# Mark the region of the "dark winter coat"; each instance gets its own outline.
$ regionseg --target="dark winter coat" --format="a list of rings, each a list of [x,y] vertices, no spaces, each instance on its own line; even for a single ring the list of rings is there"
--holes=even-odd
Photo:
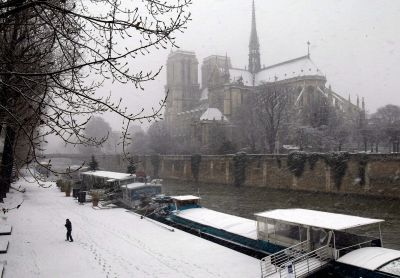
[[[67,229],[67,231],[72,231],[72,225],[70,221],[68,220],[67,219],[65,226]]]

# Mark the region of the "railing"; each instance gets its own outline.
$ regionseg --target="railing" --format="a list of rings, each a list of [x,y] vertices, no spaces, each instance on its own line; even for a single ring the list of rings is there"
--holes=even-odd
[[[271,276],[283,278],[290,277],[305,277],[309,274],[323,267],[328,261],[332,260],[332,250],[329,245],[324,246],[312,251],[313,252],[306,253],[302,252],[307,248],[309,242],[305,241],[297,245],[293,246],[274,254],[262,259],[261,262],[261,273],[263,278]]]
[[[373,240],[370,240],[359,243],[349,246],[344,247],[336,250],[335,257],[335,259],[337,259],[348,253],[357,249],[362,249],[360,248],[374,246],[373,243],[376,239]]]
[[[314,272],[322,267],[328,263],[332,258],[332,250],[329,245],[321,247],[290,262],[293,266],[293,273],[292,277],[307,277],[310,273]],[[287,270],[285,276],[281,275],[280,277],[288,277],[288,272]]]
[[[309,241],[307,240],[273,254],[262,259],[261,260],[261,271],[262,277],[267,277],[281,270],[281,268],[285,268],[288,262],[294,259],[303,255],[308,249],[309,245]]]

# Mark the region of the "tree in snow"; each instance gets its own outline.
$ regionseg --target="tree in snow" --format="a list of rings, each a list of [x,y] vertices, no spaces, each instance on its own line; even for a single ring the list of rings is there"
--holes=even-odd
[[[91,161],[89,163],[89,169],[90,171],[94,171],[98,170],[98,164],[97,160],[96,160],[94,155],[91,156]]]
[[[56,135],[66,143],[74,145],[96,145],[100,142],[87,137],[84,132],[85,125],[92,114],[110,111],[124,119],[124,131],[128,130],[131,122],[149,120],[160,117],[165,101],[161,101],[160,105],[147,114],[142,110],[132,113],[111,98],[98,96],[95,91],[107,80],[124,84],[130,83],[137,88],[143,89],[143,83],[155,79],[161,70],[144,72],[133,64],[138,56],[150,54],[152,50],[176,46],[174,34],[185,29],[190,17],[187,7],[191,4],[191,0],[173,0],[169,1],[145,0],[140,2],[128,1],[92,0],[87,1],[63,0],[36,1],[32,0],[5,0],[0,3],[0,96],[0,123],[4,124],[9,142],[2,160],[3,168],[7,165],[13,165],[14,154],[13,149],[16,144],[22,144],[18,139],[24,137],[28,152],[24,159],[26,163],[33,161],[40,163],[41,142],[49,135]],[[2,170],[3,180],[9,183],[9,171]],[[126,131],[122,137],[126,140]]]
[[[86,124],[83,131],[84,135],[89,142],[89,140],[94,144],[79,145],[80,152],[88,154],[95,152],[105,152],[106,145],[112,131],[111,127],[107,121],[100,117],[96,116],[91,118]]]
[[[376,121],[380,121],[379,122],[383,128],[384,134],[386,140],[389,144],[392,152],[400,152],[400,107],[395,105],[386,105],[386,106],[379,108],[375,114],[371,117]]]
[[[262,132],[263,144],[264,148],[270,153],[274,153],[276,151],[278,135],[288,121],[288,107],[289,97],[284,88],[280,88],[274,85],[263,84],[265,85],[259,87],[256,92],[254,112],[257,121],[260,127],[260,131]]]

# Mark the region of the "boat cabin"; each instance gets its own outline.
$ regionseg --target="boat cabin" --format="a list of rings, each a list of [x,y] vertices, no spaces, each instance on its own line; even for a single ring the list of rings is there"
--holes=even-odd
[[[148,183],[135,182],[121,186],[122,192],[122,201],[126,204],[134,208],[146,205],[151,201],[151,198],[161,193],[161,189],[162,187],[161,182],[157,181],[152,182]]]
[[[136,175],[132,174],[115,172],[105,171],[88,171],[81,173],[81,186],[83,190],[98,189],[103,189],[109,187],[119,186],[128,184],[136,182]]]
[[[173,209],[179,211],[177,210],[182,210],[191,208],[195,208],[200,207],[200,202],[201,198],[196,196],[190,195],[183,195],[181,196],[171,196],[172,203],[173,205]]]
[[[302,244],[302,251],[309,252],[328,245],[331,249],[333,258],[336,259],[354,250],[362,247],[381,246],[381,239],[380,224],[385,220],[368,218],[304,209],[275,209],[277,210],[268,211],[255,214],[257,223],[257,238],[286,248],[296,245]],[[379,236],[375,237],[361,235],[356,232],[361,226],[364,230],[366,226],[372,227],[370,225],[376,225],[375,230]]]

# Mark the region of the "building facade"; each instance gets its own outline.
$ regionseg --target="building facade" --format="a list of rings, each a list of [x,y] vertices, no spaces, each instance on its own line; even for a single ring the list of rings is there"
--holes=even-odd
[[[357,99],[357,104],[353,104],[327,86],[327,80],[325,76],[312,60],[310,54],[265,67],[261,67],[260,46],[256,26],[256,12],[253,0],[250,38],[249,42],[248,65],[245,69],[233,67],[230,57],[226,56],[212,55],[205,58],[201,66],[201,85],[198,78],[198,61],[194,52],[180,51],[171,52],[167,61],[167,82],[165,89],[168,95],[165,114],[166,122],[173,136],[180,139],[188,145],[197,146],[200,151],[209,149],[211,145],[221,143],[221,139],[234,142],[240,148],[246,147],[246,143],[240,140],[237,136],[241,131],[236,119],[241,117],[240,113],[246,100],[251,99],[265,87],[271,87],[287,95],[287,107],[291,112],[291,126],[295,125],[305,127],[317,128],[329,125],[330,114],[340,115],[340,119],[350,122],[352,126],[361,124],[365,116],[365,104]],[[286,144],[296,144],[290,136],[280,134],[277,139],[276,146],[277,153]]]

